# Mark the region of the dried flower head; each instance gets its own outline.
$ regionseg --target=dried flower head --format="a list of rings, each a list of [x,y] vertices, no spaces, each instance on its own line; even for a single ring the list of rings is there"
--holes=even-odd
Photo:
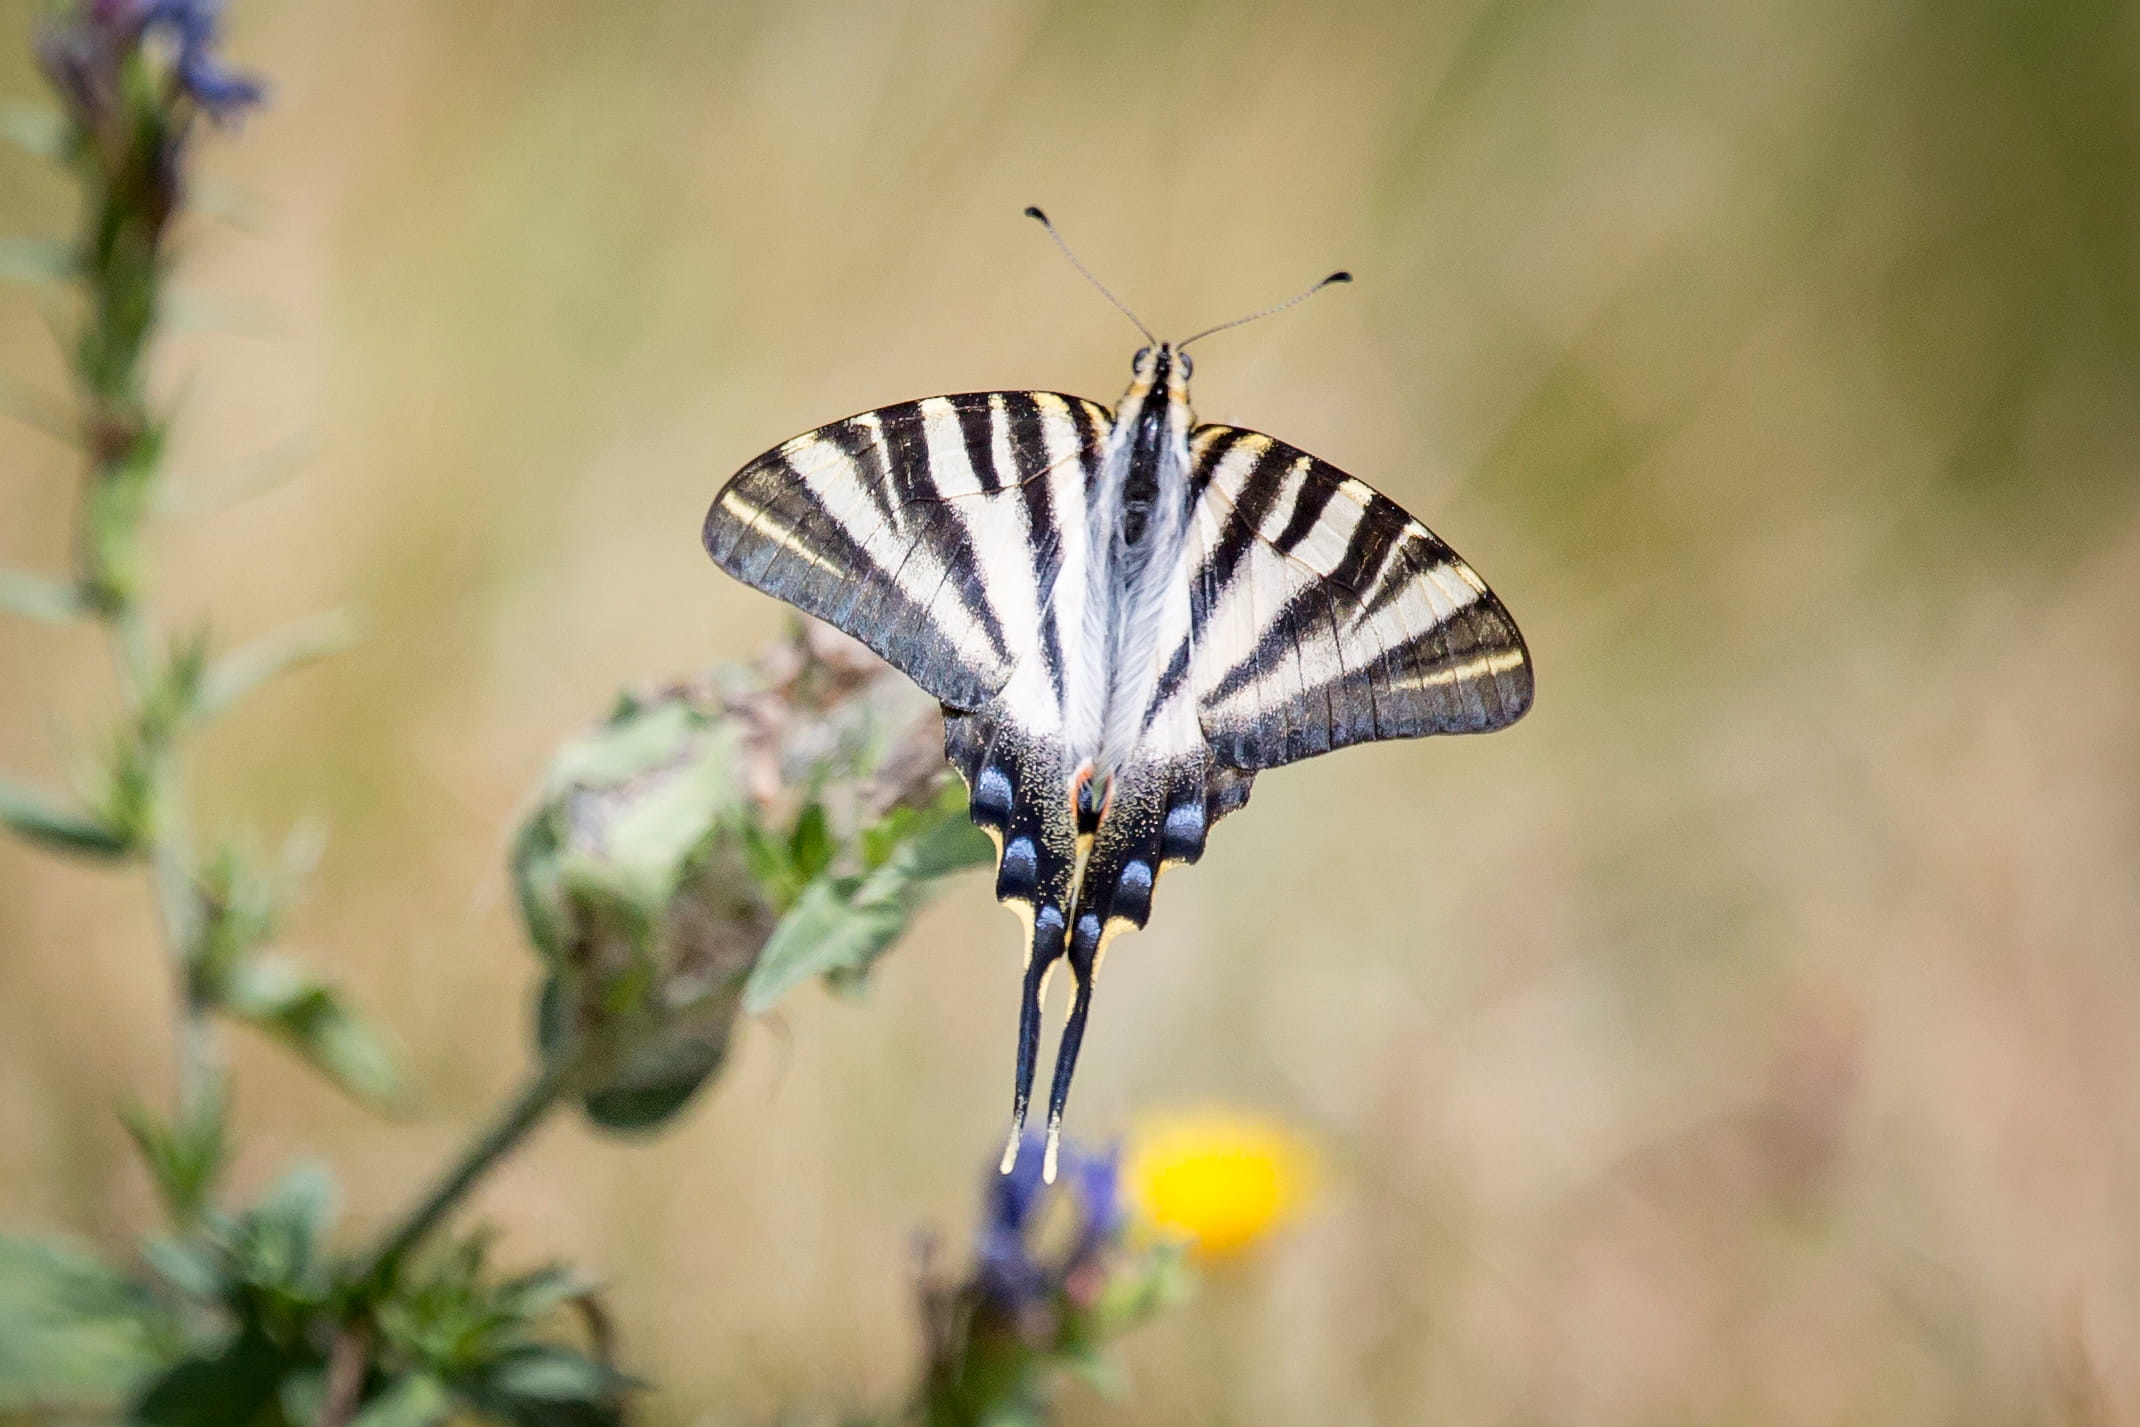
[[[917,758],[941,745],[936,707],[871,656],[818,648],[807,632],[747,670],[624,699],[611,716],[561,748],[515,846],[513,872],[529,933],[551,969],[543,1013],[544,1038],[554,1054],[567,1045],[582,1063],[581,1088],[590,1114],[610,1128],[648,1128],[674,1113],[721,1063],[752,977],[785,924],[783,946],[804,942],[800,959],[774,949],[798,980],[824,970],[862,971],[864,964],[817,965],[806,954],[837,938],[845,908],[837,893],[867,879],[837,876],[865,844],[896,870],[890,851],[918,822],[906,814],[917,800],[934,806],[946,776],[940,757]],[[906,903],[886,900],[873,924],[896,937]]]

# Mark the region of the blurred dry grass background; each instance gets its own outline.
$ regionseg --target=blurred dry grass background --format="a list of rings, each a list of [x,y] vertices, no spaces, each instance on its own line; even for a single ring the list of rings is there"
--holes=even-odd
[[[779,613],[709,568],[694,536],[717,482],[767,444],[857,408],[934,391],[1029,385],[1115,398],[1134,338],[1017,214],[1038,201],[1147,321],[1175,333],[1261,304],[1340,263],[1362,283],[1200,351],[1199,412],[1295,440],[1374,482],[1446,534],[1506,596],[1540,662],[1538,710],[1507,735],[1365,749],[1272,774],[1108,969],[1073,1116],[1092,1135],[1151,1105],[1216,1097],[1288,1116],[1324,1147],[1329,1186],[1313,1220],[1134,1343],[1129,1401],[1075,1400],[1083,1423],[2036,1423],[2140,1421],[2140,175],[2140,18],[2117,0],[1454,1],[1448,4],[541,4],[244,0],[231,52],[273,77],[273,104],[209,159],[247,221],[196,228],[185,280],[214,324],[172,346],[165,376],[188,394],[177,465],[210,489],[283,441],[312,452],[298,479],[162,533],[167,604],[240,635],[346,601],[371,630],[363,648],[264,696],[215,734],[196,770],[212,814],[271,828],[318,813],[334,840],[292,939],[394,1028],[422,1094],[401,1125],[352,1109],[269,1049],[244,1051],[241,1180],[318,1149],[348,1172],[356,1221],[374,1224],[522,1065],[530,974],[500,872],[505,837],[548,748],[633,682],[750,651]],[[1003,1115],[1017,973],[1011,923],[976,877],[940,903],[856,1007],[811,991],[749,1036],[727,1082],[669,1139],[633,1148],[555,1126],[484,1195],[517,1258],[569,1253],[612,1284],[632,1362],[662,1385],[651,1420],[725,1422],[890,1398],[910,1369],[909,1236],[925,1225],[962,1235]],[[57,1224],[116,1244],[151,1211],[110,1105],[167,1074],[166,1009],[141,886],[0,845],[0,1222]],[[0,764],[51,778],[109,681],[87,636],[0,624]],[[74,458],[28,426],[0,426],[0,560],[51,565],[64,555]],[[16,399],[59,382],[34,293],[0,292],[0,369]],[[61,184],[13,154],[0,159],[0,227],[52,232],[68,220]],[[24,34],[30,0],[0,0],[0,37]],[[11,38],[3,88],[35,88]]]

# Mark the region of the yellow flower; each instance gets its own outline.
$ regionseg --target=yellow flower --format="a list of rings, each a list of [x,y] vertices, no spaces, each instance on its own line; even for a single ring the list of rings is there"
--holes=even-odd
[[[1240,1252],[1298,1214],[1312,1191],[1317,1167],[1313,1153],[1301,1138],[1277,1122],[1245,1112],[1218,1108],[1153,1115],[1140,1122],[1129,1138],[1124,1183],[1147,1226],[1186,1238],[1199,1258],[1221,1258]]]

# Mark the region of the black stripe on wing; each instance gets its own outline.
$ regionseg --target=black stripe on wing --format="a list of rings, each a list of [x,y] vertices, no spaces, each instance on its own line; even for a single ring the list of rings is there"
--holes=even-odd
[[[1265,435],[1209,425],[1194,432],[1192,486],[1201,492],[1191,544],[1191,631],[1164,668],[1158,703],[1187,681],[1193,682],[1202,729],[1216,756],[1236,769],[1260,770],[1364,741],[1495,730],[1519,719],[1532,703],[1533,675],[1523,639],[1501,602],[1446,544],[1395,504],[1331,465]]]
[[[859,638],[940,701],[961,709],[979,708],[1005,684],[1026,640],[1039,640],[1052,672],[1061,665],[1052,622],[1038,632],[1007,628],[990,588],[1005,580],[1028,582],[1045,597],[1061,564],[1059,519],[1083,520],[1082,491],[1096,469],[1108,414],[1088,401],[1049,393],[968,393],[895,405],[832,423],[768,451],[738,472],[715,498],[703,526],[704,547],[725,571]],[[1057,512],[1057,484],[1076,494],[1079,509]],[[1057,469],[1067,460],[1078,468],[1067,480]]]

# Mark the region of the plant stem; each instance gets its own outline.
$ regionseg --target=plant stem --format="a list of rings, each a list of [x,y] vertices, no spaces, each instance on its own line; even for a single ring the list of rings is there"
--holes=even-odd
[[[381,1240],[365,1260],[356,1282],[375,1285],[391,1282],[405,1257],[444,1219],[481,1177],[546,1118],[570,1089],[574,1068],[570,1056],[549,1057],[487,1128],[468,1144],[451,1167]]]
[[[128,111],[128,122],[85,128],[75,150],[87,202],[76,253],[87,312],[72,364],[84,405],[88,458],[77,548],[77,589],[109,636],[128,715],[140,790],[140,843],[153,877],[161,933],[174,974],[177,1023],[174,1122],[193,1123],[221,1101],[222,1063],[213,1025],[198,993],[196,967],[202,911],[193,876],[174,726],[162,707],[160,641],[143,604],[139,555],[140,535],[161,453],[161,434],[151,412],[144,371],[160,303],[167,228],[176,200],[170,119],[153,109]]]
[[[151,410],[144,371],[160,305],[166,235],[177,191],[168,171],[171,137],[168,118],[150,109],[140,122],[81,145],[78,160],[89,202],[77,251],[88,316],[75,353],[75,374],[85,402],[89,456],[78,546],[77,586],[110,638],[139,762],[142,851],[150,865],[161,933],[174,976],[176,1005],[174,1123],[191,1124],[221,1104],[223,1060],[209,1008],[200,997],[196,965],[203,911],[195,883],[177,742],[179,731],[163,705],[160,639],[144,607],[139,540],[161,454],[161,432]]]
[[[145,731],[143,736],[149,819],[148,855],[162,935],[170,957],[176,1002],[176,1115],[183,1124],[220,1103],[223,1077],[222,1053],[211,1006],[201,997],[197,970],[204,910],[194,876],[189,825],[184,799],[180,750],[166,732]],[[153,694],[156,671],[152,638],[138,605],[129,600],[116,620],[115,635],[125,676],[135,690],[136,705]]]

